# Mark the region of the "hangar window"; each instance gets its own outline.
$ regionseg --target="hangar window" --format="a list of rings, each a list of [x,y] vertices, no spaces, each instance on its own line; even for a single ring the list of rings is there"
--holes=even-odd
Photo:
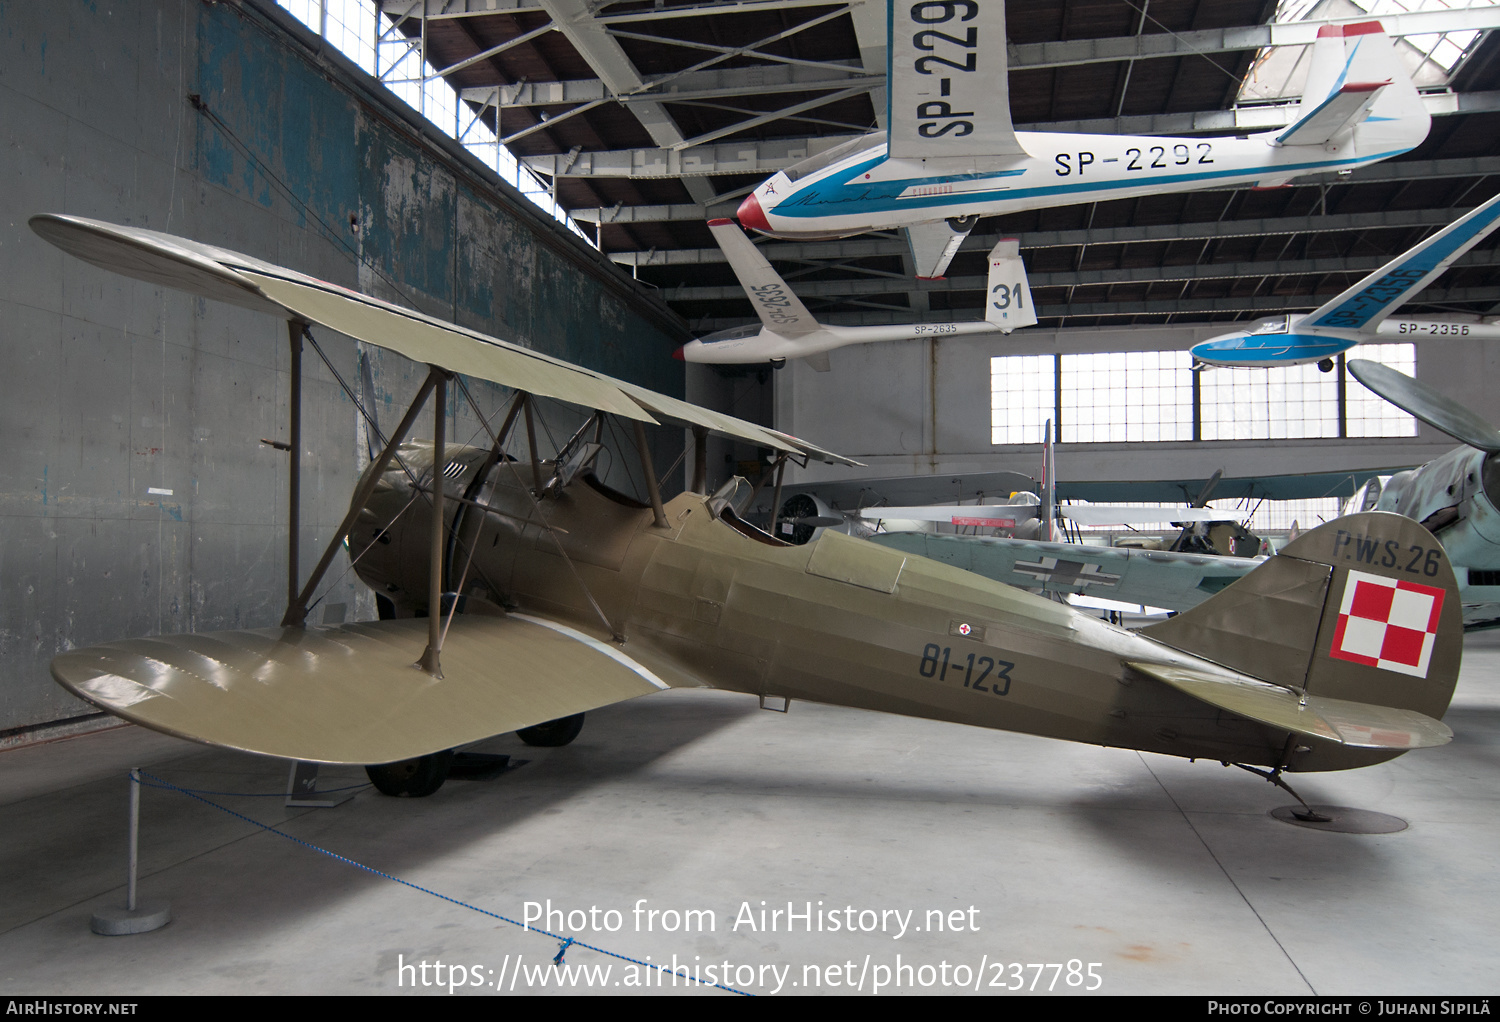
[[[1417,423],[1414,417],[1386,401],[1363,386],[1350,374],[1346,382],[1346,407],[1347,437],[1413,437],[1417,435]],[[1356,357],[1381,363],[1411,376],[1416,376],[1415,345],[1408,343],[1387,344],[1363,344],[1350,352],[1348,357]]]
[[[1439,31],[1396,37],[1396,52],[1420,89],[1447,86],[1465,58],[1475,50],[1481,31],[1461,28],[1455,31]],[[1377,17],[1427,12],[1457,11],[1493,5],[1491,0],[1281,0],[1270,23],[1285,24],[1307,20],[1348,19],[1366,15]],[[1307,44],[1270,47],[1259,52],[1241,88],[1237,105],[1295,102],[1302,94],[1307,76]]]
[[[409,38],[394,24],[401,15],[388,13],[382,20],[374,0],[278,0],[281,6],[328,41],[445,133],[459,141],[471,154],[581,238],[596,244],[552,199],[550,190],[521,165],[484,119],[485,110],[461,100],[456,90],[424,58],[422,37]]]
[[[1055,404],[1057,372],[1055,355],[999,356],[991,359],[992,393],[992,444],[1034,444],[1042,442],[1044,422],[1056,419]]]
[[[1372,394],[1352,377],[1341,358],[1334,373],[1322,373],[1313,365],[1259,369],[1218,369],[1192,374],[1190,352],[1152,351],[992,357],[992,445],[1041,443],[1044,423],[1051,419],[1057,442],[1074,443],[1305,439],[1349,437],[1416,437],[1416,419]],[[1415,375],[1415,346],[1409,343],[1361,345],[1350,354]]]
[[[1065,424],[1068,443],[1106,442],[1153,442],[1193,440],[1193,387],[1189,351],[1146,351],[1067,355],[1060,356],[1060,396],[1059,422]]]
[[[1337,374],[1320,372],[1314,364],[1263,369],[1210,369],[1201,374],[1200,394],[1203,440],[1235,440],[1339,437]]]

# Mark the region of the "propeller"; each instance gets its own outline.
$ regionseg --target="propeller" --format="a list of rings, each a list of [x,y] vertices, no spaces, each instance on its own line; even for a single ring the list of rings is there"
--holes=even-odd
[[[1384,399],[1461,442],[1490,454],[1500,453],[1500,432],[1471,410],[1403,373],[1382,364],[1362,359],[1352,359],[1347,362],[1348,369],[1360,383]]]

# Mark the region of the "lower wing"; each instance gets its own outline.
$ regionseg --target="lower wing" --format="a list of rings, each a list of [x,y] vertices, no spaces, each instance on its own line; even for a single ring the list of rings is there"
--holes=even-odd
[[[436,679],[412,666],[427,645],[427,622],[416,618],[317,628],[273,628],[176,635],[121,641],[61,654],[51,662],[54,678],[79,697],[126,720],[176,736],[267,755],[328,763],[378,764],[416,757],[672,687],[652,670],[611,643],[537,616],[513,614],[504,616],[457,615],[442,647],[443,678]]]

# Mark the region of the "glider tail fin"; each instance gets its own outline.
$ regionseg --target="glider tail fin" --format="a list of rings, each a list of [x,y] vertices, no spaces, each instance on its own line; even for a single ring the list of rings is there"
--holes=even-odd
[[[1005,333],[1035,324],[1037,320],[1017,239],[1001,239],[989,253],[988,266],[986,320]]]
[[[1367,512],[1339,518],[1299,536],[1258,568],[1193,609],[1143,630],[1143,634],[1164,644],[1299,694],[1303,703],[1320,702],[1325,718],[1331,706],[1341,731],[1379,731],[1381,719],[1398,732],[1403,713],[1421,731],[1420,715],[1434,727],[1449,705],[1459,671],[1463,641],[1462,609],[1454,573],[1442,546],[1418,523],[1389,512]],[[1370,734],[1362,745],[1386,747],[1411,747],[1382,734]]]
[[[1427,136],[1431,119],[1411,78],[1396,53],[1393,43],[1377,20],[1356,24],[1324,26],[1313,45],[1308,80],[1296,122],[1276,139],[1283,145],[1323,145],[1353,131],[1356,152],[1362,159],[1412,149]]]
[[[776,272],[739,226],[729,219],[710,220],[708,225],[760,318],[767,329],[783,337],[796,338],[816,332],[821,328],[810,312]]]

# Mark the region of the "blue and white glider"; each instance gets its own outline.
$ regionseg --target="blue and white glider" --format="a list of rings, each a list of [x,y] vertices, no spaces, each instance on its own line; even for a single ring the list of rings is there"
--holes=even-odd
[[[1011,120],[1006,67],[1005,4],[996,0],[888,0],[888,103],[885,131],[850,140],[774,175],[748,196],[736,214],[744,226],[775,237],[797,239],[833,238],[890,228],[907,228],[917,277],[939,277],[979,217],[1039,208],[1225,185],[1275,186],[1302,175],[1352,169],[1408,151],[1423,142],[1431,124],[1426,108],[1378,21],[1323,27],[1313,45],[1307,86],[1295,124],[1259,134],[1214,138],[1016,132]]]
[[[1204,341],[1190,349],[1197,362],[1212,366],[1251,368],[1317,363],[1326,371],[1332,368],[1334,357],[1359,343],[1405,336],[1456,335],[1500,338],[1500,326],[1488,323],[1452,323],[1413,319],[1390,319],[1391,313],[1416,294],[1500,225],[1500,193],[1490,200],[1381,267],[1311,313],[1273,318],[1250,330],[1240,330]]]

